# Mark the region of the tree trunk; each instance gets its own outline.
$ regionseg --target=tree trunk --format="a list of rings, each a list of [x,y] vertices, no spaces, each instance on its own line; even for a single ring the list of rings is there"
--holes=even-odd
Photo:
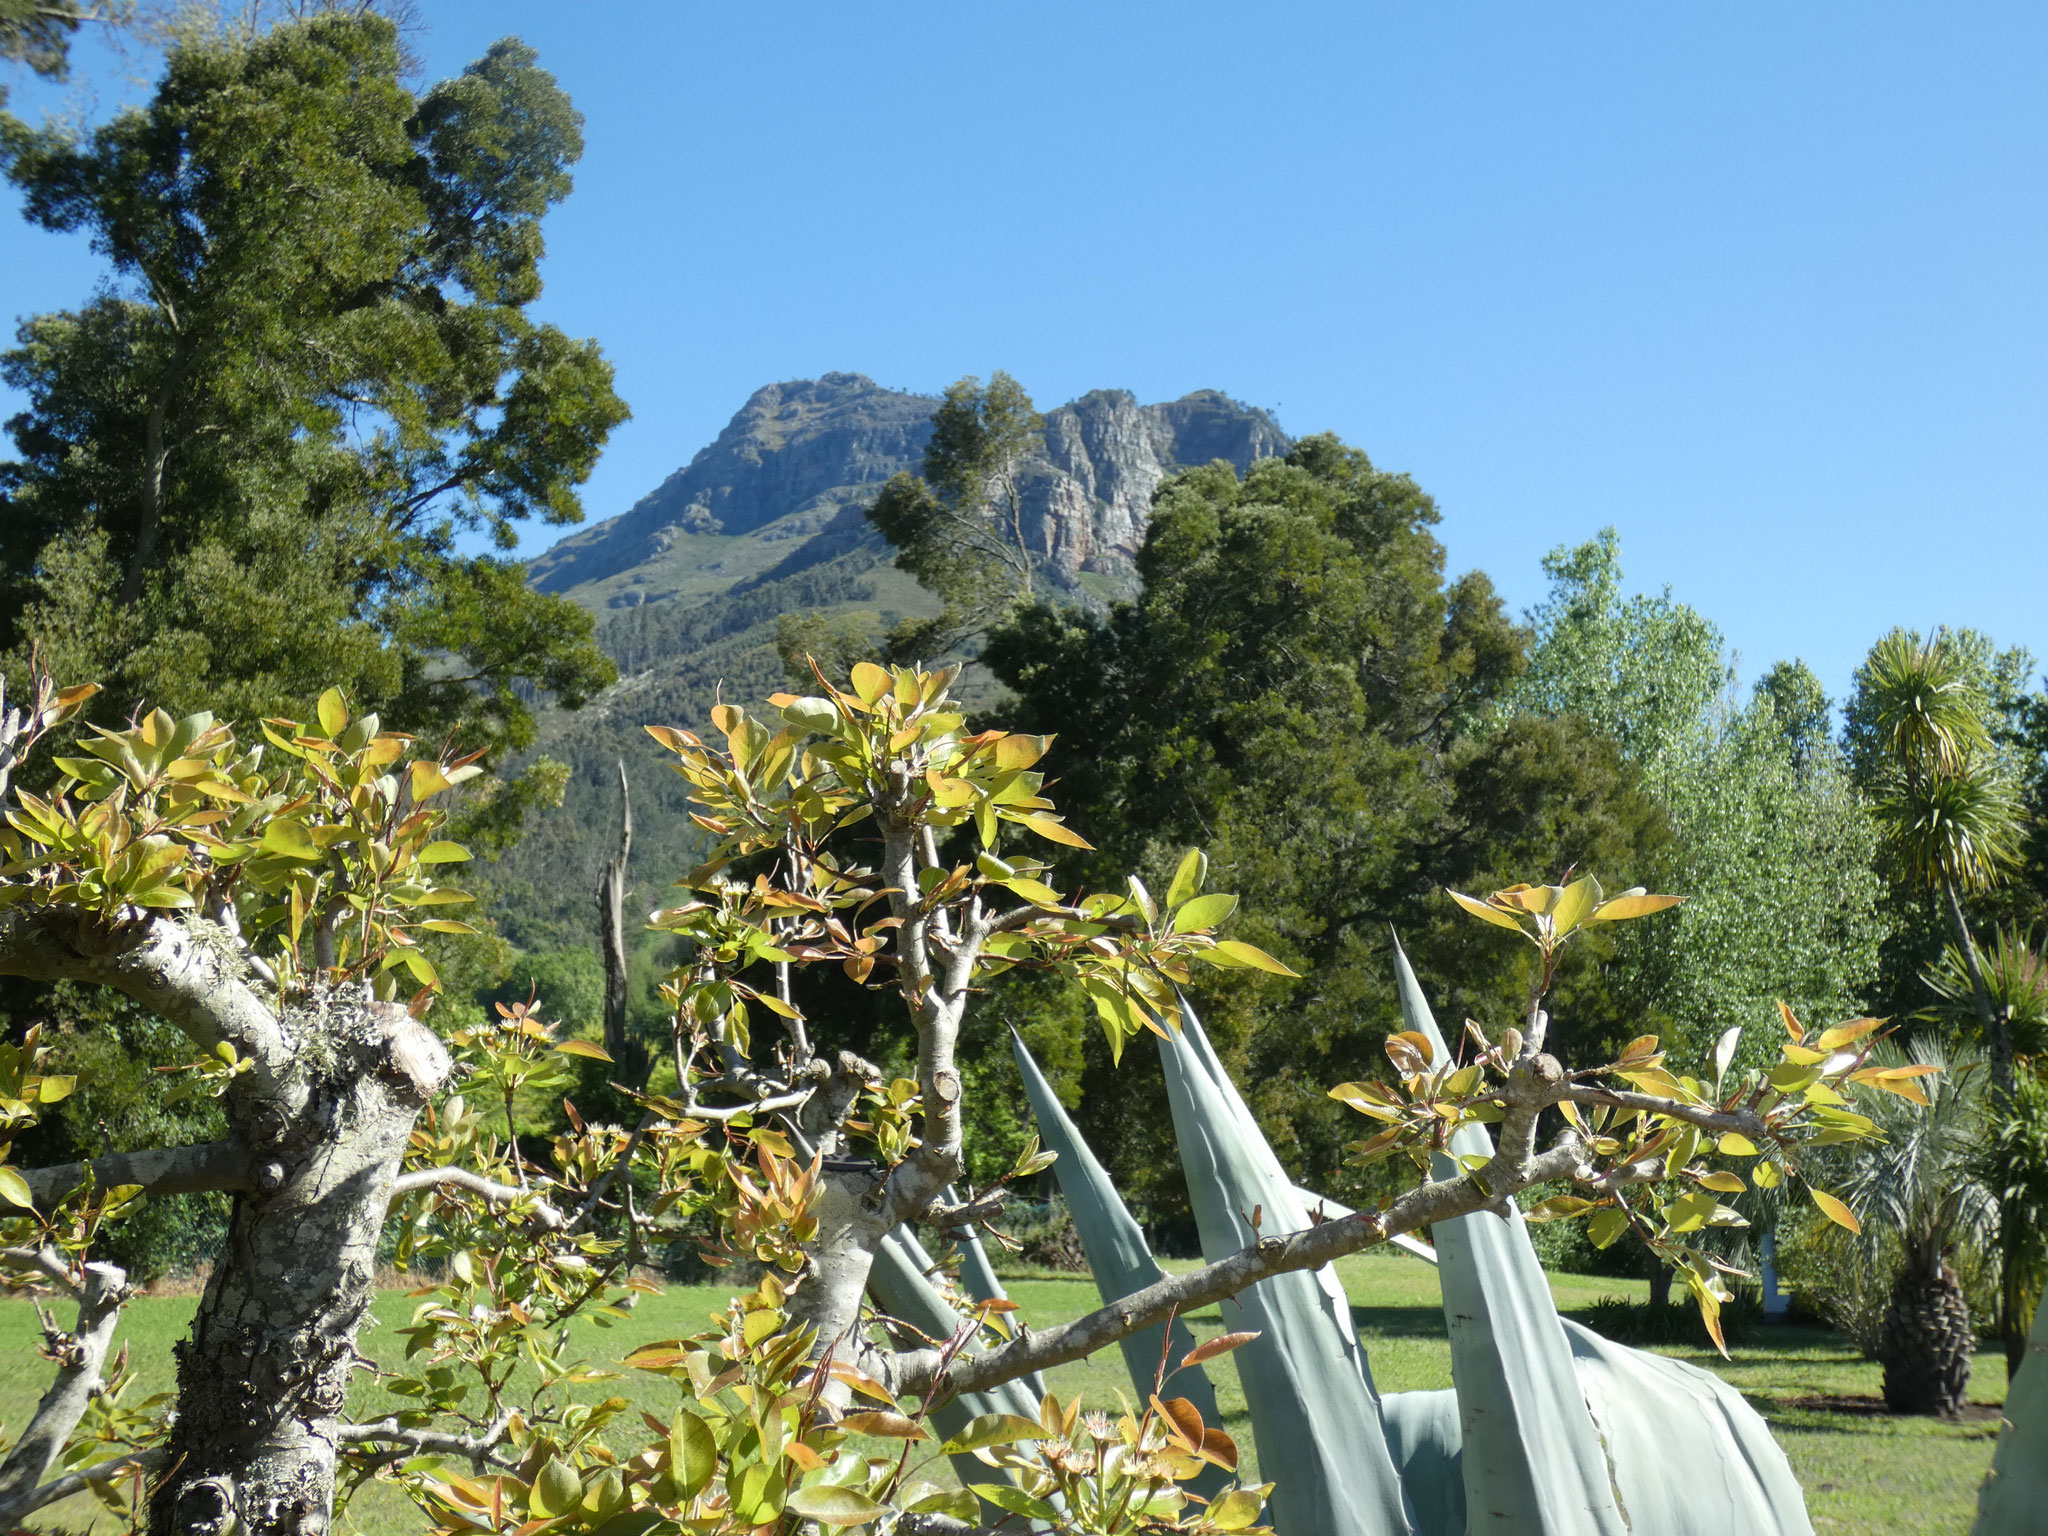
[[[371,1003],[358,991],[283,1020],[299,1047],[304,1094],[230,1096],[230,1123],[251,1154],[256,1188],[236,1199],[228,1243],[204,1295],[188,1340],[178,1346],[178,1409],[163,1476],[150,1501],[150,1536],[322,1536],[330,1529],[338,1424],[355,1364],[354,1338],[373,1298],[375,1257],[395,1174],[419,1111],[444,1079],[451,1064],[439,1041],[400,1005]]]
[[[1653,1258],[1650,1264],[1648,1301],[1652,1314],[1662,1314],[1669,1308],[1670,1294],[1674,1276],[1671,1267]]]
[[[618,851],[603,867],[597,894],[600,929],[600,946],[605,969],[604,1046],[626,1082],[641,1082],[648,1062],[647,1053],[627,1036],[628,967],[623,911],[626,870],[632,841],[632,821],[626,772],[622,760],[618,765],[621,794],[621,815]]]
[[[1973,1001],[1984,1037],[1995,1093],[2002,1107],[2010,1102],[2014,1089],[2014,1059],[2008,1023],[2001,1010],[1994,1005],[1983,972],[1981,959],[1963,912],[1958,893],[1952,882],[1943,881],[1942,888],[1946,914],[1964,961],[1972,986]]]
[[[2011,1113],[2015,1092],[2015,1064],[2009,1017],[1993,1000],[1984,977],[1982,963],[1952,881],[1942,884],[1945,910],[1971,981],[1973,1001],[1984,1037],[1992,1082],[1992,1112],[2002,1116]],[[2000,1198],[2000,1277],[1997,1330],[2004,1348],[2009,1380],[2026,1358],[2028,1319],[2020,1314],[2020,1298],[2025,1288],[2024,1263],[2018,1234],[2022,1224],[2012,1199]]]
[[[1939,1257],[1930,1265],[1908,1261],[1894,1284],[1882,1325],[1879,1353],[1883,1364],[1883,1392],[1888,1409],[1895,1414],[1928,1414],[1950,1419],[1958,1417],[1965,1403],[1975,1336],[1956,1272]]]

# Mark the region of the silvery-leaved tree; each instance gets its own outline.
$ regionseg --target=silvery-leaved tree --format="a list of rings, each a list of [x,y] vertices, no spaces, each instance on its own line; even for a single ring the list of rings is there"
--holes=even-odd
[[[986,1413],[939,1440],[932,1415],[1254,1285],[1556,1183],[1544,1216],[1590,1215],[1608,1241],[1631,1229],[1679,1264],[1712,1320],[1726,1273],[1692,1234],[1739,1219],[1716,1195],[1800,1175],[1803,1149],[1870,1130],[1841,1100],[1844,1080],[1918,1096],[1912,1072],[1868,1065],[1874,1020],[1791,1038],[1774,1069],[1702,1081],[1669,1073],[1649,1038],[1599,1067],[1570,1071],[1547,1052],[1544,995],[1560,948],[1585,926],[1647,915],[1673,900],[1633,890],[1608,899],[1592,879],[1456,899],[1534,943],[1542,961],[1525,1016],[1491,1034],[1468,1024],[1459,1060],[1442,1061],[1419,1035],[1389,1039],[1393,1078],[1332,1090],[1376,1124],[1357,1156],[1413,1155],[1426,1177],[1376,1208],[1283,1233],[1067,1323],[1029,1331],[962,1297],[958,1329],[933,1337],[865,1301],[878,1252],[906,1225],[952,1232],[995,1214],[1004,1190],[963,1190],[961,1021],[990,976],[1020,965],[1060,969],[1089,994],[1114,1046],[1175,1026],[1174,994],[1196,965],[1277,969],[1269,955],[1216,932],[1234,908],[1190,853],[1168,891],[1057,892],[1029,847],[1077,840],[1044,792],[1047,739],[967,727],[943,673],[860,665],[846,686],[713,713],[721,746],[683,730],[649,727],[689,785],[712,851],[651,925],[687,938],[689,958],[666,982],[674,1026],[629,1130],[586,1125],[572,1111],[544,1157],[516,1134],[520,1104],[569,1086],[566,1055],[604,1056],[592,1043],[555,1039],[533,1005],[437,1034],[428,1008],[438,983],[420,942],[468,898],[439,879],[464,851],[437,837],[440,797],[466,774],[325,695],[312,721],[265,720],[250,741],[204,715],[91,732],[43,795],[13,791],[0,837],[0,972],[110,986],[153,1008],[195,1041],[194,1078],[223,1099],[231,1134],[210,1146],[141,1150],[65,1168],[0,1167],[0,1259],[13,1282],[74,1297],[75,1325],[45,1327],[57,1380],[0,1466],[0,1524],[87,1488],[155,1533],[321,1533],[364,1478],[396,1478],[443,1531],[785,1533],[886,1524],[902,1536],[960,1536],[994,1508],[1080,1532],[1243,1530],[1259,1517],[1264,1489],[1188,1483],[1209,1467],[1235,1469],[1235,1446],[1171,1389],[1171,1359],[1144,1409],[1112,1419],[1045,1395],[1032,1414]],[[139,1197],[200,1188],[234,1195],[233,1225],[180,1356],[172,1414],[129,1401],[130,1373],[112,1351],[126,1277],[92,1257],[94,1234]],[[673,1412],[635,1417],[570,1350],[572,1318],[619,1321],[642,1288],[635,1257],[711,1230],[714,1254],[762,1261],[767,1272],[707,1333],[635,1349],[623,1364],[674,1382]],[[831,1041],[832,1019],[790,980],[804,966],[899,998],[916,1045],[916,1078],[891,1082]],[[388,1226],[398,1261],[424,1277],[399,1363],[375,1369],[356,1344]],[[69,1089],[49,1046],[32,1035],[0,1054],[0,1134],[13,1134]],[[85,700],[45,684],[0,724],[0,775]],[[1428,1157],[1468,1121],[1494,1125],[1498,1151],[1431,1178]],[[996,1470],[971,1493],[923,1477],[936,1454],[976,1457]]]

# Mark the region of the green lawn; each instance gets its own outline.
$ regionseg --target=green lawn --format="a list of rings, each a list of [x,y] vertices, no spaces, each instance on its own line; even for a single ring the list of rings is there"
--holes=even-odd
[[[1839,1336],[1823,1330],[1787,1328],[1735,1348],[1732,1364],[1701,1350],[1673,1347],[1663,1351],[1719,1371],[1767,1417],[1804,1485],[1819,1536],[1886,1536],[1905,1529],[1931,1536],[1964,1536],[1974,1513],[1975,1490],[1993,1451],[1996,1417],[1961,1425],[1892,1419],[1872,1410],[1879,1373]],[[1338,1263],[1382,1391],[1444,1388],[1452,1383],[1435,1272],[1419,1262],[1395,1256],[1357,1256]],[[584,1324],[582,1351],[595,1360],[636,1344],[693,1331],[725,1300],[722,1288],[679,1286],[642,1301],[632,1323],[607,1332]],[[27,1302],[0,1302],[0,1420],[18,1431],[47,1378],[35,1354],[35,1319]],[[170,1381],[172,1342],[181,1335],[196,1303],[190,1298],[143,1299],[131,1306],[123,1332],[149,1386]],[[1010,1292],[1032,1322],[1057,1322],[1095,1305],[1094,1287],[1085,1277],[1035,1275],[1010,1279]],[[1059,1396],[1109,1404],[1128,1386],[1117,1351],[1052,1371],[1048,1384]],[[422,1528],[405,1502],[378,1489],[355,1503],[349,1523],[365,1536],[394,1536]],[[1572,1312],[1607,1296],[1641,1296],[1641,1283],[1559,1275],[1551,1281],[1561,1311]],[[1210,1365],[1227,1425],[1255,1471],[1255,1449],[1235,1373],[1227,1357]],[[611,1387],[666,1418],[675,1388],[662,1378],[629,1378]],[[2003,1360],[1987,1352],[1973,1375],[1972,1401],[1993,1406],[2004,1398]],[[366,1376],[355,1395],[360,1409],[382,1411],[394,1402]],[[400,1293],[386,1293],[377,1309],[382,1323],[404,1321],[412,1304]],[[395,1342],[388,1329],[370,1329],[361,1340],[367,1353],[388,1358]],[[85,1530],[93,1508],[81,1499],[63,1512],[69,1530]],[[1199,1337],[1218,1331],[1220,1320],[1214,1308],[1188,1319]],[[950,1480],[942,1459],[928,1475]]]

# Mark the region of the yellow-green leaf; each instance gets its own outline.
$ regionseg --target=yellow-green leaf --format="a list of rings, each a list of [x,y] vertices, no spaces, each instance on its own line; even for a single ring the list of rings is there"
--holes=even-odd
[[[1178,933],[1213,928],[1228,918],[1239,904],[1236,895],[1217,893],[1192,898],[1179,906],[1172,917],[1171,932]]]
[[[1264,1499],[1259,1491],[1236,1487],[1211,1505],[1208,1517],[1210,1524],[1221,1531],[1236,1531],[1248,1529],[1258,1518],[1263,1509]]]
[[[555,1043],[554,1050],[559,1053],[602,1061],[609,1063],[613,1060],[603,1048],[595,1043],[579,1039],[570,1039]]]
[[[672,1424],[670,1435],[671,1477],[681,1497],[686,1500],[695,1497],[712,1479],[718,1464],[716,1441],[707,1423],[689,1410],[679,1410]]]
[[[1592,923],[1622,921],[1656,913],[1680,905],[1684,897],[1633,892],[1623,894],[1601,904],[1585,921]]]
[[[1511,915],[1468,895],[1446,888],[1452,899],[1467,911],[1487,922],[1519,933],[1523,931],[1519,922]]]
[[[1054,843],[1092,851],[1093,845],[1059,821],[1044,815],[1034,814],[1012,818],[1019,824]]]
[[[790,1496],[786,1507],[803,1518],[834,1527],[854,1526],[876,1520],[885,1513],[884,1508],[865,1495],[849,1488],[827,1484],[796,1489]]]
[[[416,861],[423,864],[436,864],[469,861],[472,856],[468,850],[458,843],[443,840],[431,842],[421,849]]]
[[[270,822],[263,833],[262,847],[267,852],[287,857],[308,860],[319,860],[322,855],[306,826],[295,819],[278,819]]]
[[[330,687],[319,698],[317,708],[318,717],[323,733],[330,739],[338,738],[345,729],[349,720],[349,713],[342,695],[338,689]]]
[[[1279,976],[1296,978],[1299,974],[1266,952],[1251,944],[1236,940],[1221,940],[1210,950],[1199,951],[1197,956],[1213,964],[1227,968],[1233,966],[1259,969]]]
[[[1818,1189],[1810,1189],[1809,1193],[1816,1206],[1834,1222],[1855,1234],[1860,1234],[1861,1229],[1859,1220],[1846,1204],[1834,1195]]]
[[[11,1167],[0,1167],[0,1198],[23,1209],[33,1209],[33,1198],[29,1185],[19,1172]]]
[[[1595,878],[1588,874],[1566,886],[1551,911],[1553,931],[1559,938],[1569,933],[1587,917],[1600,899],[1600,888]]]
[[[1207,860],[1205,853],[1199,848],[1191,848],[1183,857],[1170,884],[1167,899],[1170,908],[1176,908],[1198,895],[1206,878]]]

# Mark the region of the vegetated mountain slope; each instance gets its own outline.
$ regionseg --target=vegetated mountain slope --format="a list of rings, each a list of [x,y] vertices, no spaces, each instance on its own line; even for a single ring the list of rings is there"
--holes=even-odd
[[[920,468],[937,398],[883,388],[860,374],[835,373],[759,389],[714,441],[627,512],[568,537],[531,562],[533,584],[571,597],[596,615],[599,641],[620,665],[621,682],[579,713],[547,712],[538,750],[567,761],[573,770],[565,799],[494,872],[509,937],[528,948],[583,943],[590,932],[598,865],[616,843],[617,761],[626,762],[634,794],[633,903],[649,908],[691,863],[698,836],[686,818],[684,787],[640,727],[655,722],[700,730],[719,689],[736,701],[754,700],[785,685],[773,646],[777,618],[788,612],[873,616],[882,626],[937,605],[889,560],[889,548],[867,524],[865,510],[891,475]],[[1025,475],[1027,529],[1046,589],[1076,604],[1101,605],[1134,590],[1133,564],[1157,485],[1175,470],[1225,458],[1239,467],[1286,451],[1290,441],[1270,416],[1211,390],[1145,407],[1124,391],[1096,391],[1046,414],[1045,451]]]

